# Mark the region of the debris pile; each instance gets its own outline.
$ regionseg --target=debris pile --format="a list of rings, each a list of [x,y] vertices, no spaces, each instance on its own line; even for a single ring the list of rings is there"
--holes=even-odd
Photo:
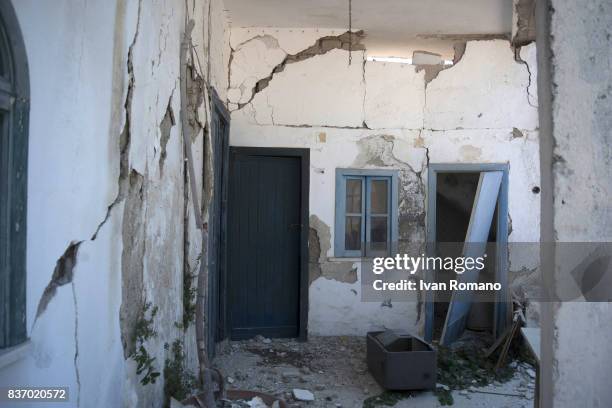
[[[478,401],[486,402],[490,406],[529,406],[532,402],[535,385],[535,369],[515,347],[511,349],[507,359],[508,364],[498,371],[494,370],[496,355],[485,359],[483,351],[491,344],[491,340],[469,331],[451,347],[440,349],[438,356],[438,383],[435,391],[418,391],[402,392],[386,391],[381,388],[367,370],[365,337],[309,337],[308,342],[300,342],[294,339],[270,339],[259,336],[251,340],[223,343],[213,365],[225,374],[229,389],[258,391],[275,397],[286,402],[288,407],[317,408],[392,407],[433,406],[445,405],[472,406]],[[241,401],[232,401],[226,408],[265,407],[256,400],[246,398]]]

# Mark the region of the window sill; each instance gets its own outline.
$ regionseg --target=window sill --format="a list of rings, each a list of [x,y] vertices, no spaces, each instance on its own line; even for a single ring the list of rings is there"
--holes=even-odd
[[[0,370],[24,358],[29,354],[31,347],[31,343],[29,339],[24,342],[18,345],[8,348],[0,350]]]

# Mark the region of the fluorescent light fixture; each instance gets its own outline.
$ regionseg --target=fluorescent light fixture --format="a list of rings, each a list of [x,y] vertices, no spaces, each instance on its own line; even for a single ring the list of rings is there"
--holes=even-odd
[[[388,62],[397,63],[412,64],[412,58],[390,57],[389,57],[367,56],[367,60],[369,61]]]

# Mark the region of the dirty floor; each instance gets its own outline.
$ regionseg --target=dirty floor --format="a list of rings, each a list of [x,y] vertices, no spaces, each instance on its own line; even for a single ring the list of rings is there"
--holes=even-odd
[[[269,339],[260,337],[246,341],[222,343],[214,364],[226,377],[229,389],[243,389],[264,392],[284,399],[290,407],[342,407],[346,408],[383,406],[402,408],[438,407],[443,405],[432,391],[408,393],[384,393],[367,370],[365,358],[365,339],[358,337],[310,337],[308,342],[299,342],[293,339]],[[484,407],[532,407],[535,382],[533,368],[527,364],[514,361],[509,364],[515,370],[510,380],[503,383],[495,381],[486,386],[472,387],[459,391],[452,391],[453,407]],[[314,397],[313,401],[297,401],[293,395],[293,389],[310,391]],[[447,386],[438,384],[442,389]]]

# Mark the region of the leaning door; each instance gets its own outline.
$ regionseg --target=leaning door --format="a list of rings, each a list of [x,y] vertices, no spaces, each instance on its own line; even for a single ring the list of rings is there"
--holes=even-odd
[[[498,198],[503,175],[501,171],[481,172],[462,254],[463,257],[477,258],[483,256],[485,252],[489,233]],[[471,305],[472,293],[468,291],[453,291],[440,343],[447,346],[458,338],[464,330]],[[479,271],[474,268],[467,270],[458,277],[459,282],[465,283],[472,282],[478,282]]]
[[[299,157],[291,157],[249,153],[247,149],[232,149],[230,156],[227,255],[228,275],[227,289],[229,334],[232,339],[250,338],[258,334],[268,337],[297,337],[299,332],[300,296],[301,173],[301,161]]]

